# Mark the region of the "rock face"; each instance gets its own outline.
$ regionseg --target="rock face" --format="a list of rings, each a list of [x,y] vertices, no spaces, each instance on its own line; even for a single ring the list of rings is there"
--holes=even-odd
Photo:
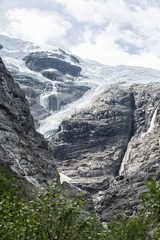
[[[0,57],[0,125],[0,165],[9,168],[15,172],[20,176],[24,177],[27,181],[31,183],[31,186],[19,179],[20,183],[25,189],[26,191],[31,190],[33,185],[40,186],[49,182],[55,182],[59,181],[59,175],[57,171],[51,151],[46,141],[43,136],[39,133],[35,131],[33,119],[30,113],[29,106],[24,94],[17,83],[14,82],[10,74],[5,67]],[[67,190],[70,197],[72,198],[82,193],[81,189],[78,189],[77,187],[66,182],[61,185],[63,190]],[[93,202],[90,195],[87,193],[85,193],[84,197],[87,202],[85,210],[89,211],[93,209]]]
[[[32,114],[34,118],[35,125],[37,128],[38,124],[38,120],[39,121],[45,118],[50,115],[49,111],[42,106],[41,106],[40,102],[40,98],[41,94],[43,94],[45,88],[46,90],[46,83],[44,83],[40,81],[34,77],[31,77],[24,74],[22,75],[18,72],[11,72],[13,79],[18,83],[25,94],[26,97],[29,103],[30,109]]]
[[[63,106],[68,104],[77,100],[84,95],[84,93],[90,89],[85,83],[81,83],[77,77],[79,76],[82,69],[79,62],[78,58],[60,49],[55,49],[48,51],[44,50],[38,46],[29,42],[23,41],[19,39],[14,38],[14,39],[1,35],[0,36],[0,42],[3,47],[1,50],[1,55],[6,65],[14,80],[18,83],[25,94],[30,106],[31,112],[34,118],[36,128],[39,128],[39,122],[52,114],[56,111],[62,108]]]
[[[49,139],[52,153],[55,158],[59,169],[66,175],[71,178],[70,183],[90,192],[94,199],[97,211],[105,222],[110,221],[122,209],[127,209],[131,215],[137,211],[141,193],[145,191],[147,182],[153,177],[160,178],[160,149],[159,145],[160,125],[160,112],[159,108],[160,94],[160,83],[144,85],[121,86],[107,87],[119,83],[131,84],[136,82],[145,83],[159,81],[160,77],[160,72],[150,69],[121,66],[111,67],[81,60],[79,65],[79,59],[60,50],[43,51],[30,43],[18,40],[0,36],[3,47],[1,54],[4,58],[14,79],[19,83],[28,100],[37,128],[39,120],[45,119],[51,126],[48,131],[59,133]],[[12,169],[32,183],[40,184],[53,179],[56,175],[56,170],[47,145],[42,136],[35,132],[28,106],[23,94],[14,82],[1,61],[0,64],[0,92],[1,96],[0,103],[0,162],[9,164]],[[105,88],[109,88],[93,101],[91,106],[63,121],[61,127],[54,127],[54,117],[60,119],[59,124],[64,117],[66,108],[70,116],[74,109],[81,109],[87,105],[94,96]],[[61,114],[58,110],[48,121],[46,117],[63,106],[80,98],[89,89],[89,85],[91,89],[81,100],[62,108]],[[64,190],[69,188],[70,195],[78,194],[79,190],[73,185],[63,183]],[[83,69],[82,75],[80,63]],[[81,107],[81,101],[85,102]]]
[[[0,43],[0,49],[4,48],[3,47]]]
[[[28,75],[24,73],[22,74],[14,68],[11,72],[14,79],[19,83],[27,98],[29,102],[31,111],[33,115],[36,126],[38,128],[38,121],[44,119],[48,116],[50,116],[52,112],[58,110],[63,106],[76,100],[83,96],[83,95],[89,88],[89,87],[77,85],[74,79],[75,77],[79,76],[81,69],[78,65],[80,61],[75,57],[66,53],[62,50],[57,51],[49,52],[42,52],[42,51],[31,53],[23,58],[27,67],[32,70],[38,72],[37,79],[34,74]]]
[[[57,171],[52,157],[46,141],[45,141],[43,136],[35,131],[33,119],[30,113],[28,102],[25,98],[24,94],[21,90],[18,84],[14,82],[10,74],[5,67],[1,59],[0,60],[0,123],[0,165],[9,165],[12,170],[25,177],[30,183],[37,185],[45,183],[48,181],[56,181],[58,178]]]
[[[120,87],[116,86],[106,90],[103,94],[94,101],[92,107],[73,115],[71,119],[66,120],[62,122],[61,131],[49,140],[59,168],[69,177],[73,179],[70,181],[83,189],[88,190],[94,198],[97,210],[101,216],[102,221],[109,221],[122,209],[127,209],[132,215],[137,209],[141,193],[146,190],[146,182],[155,176],[160,176],[160,158],[159,135],[160,130],[159,125],[159,113],[160,87],[159,83],[144,85],[134,85],[130,87]],[[129,157],[124,165],[124,157],[127,150]],[[152,118],[156,110],[156,119]],[[120,172],[122,164],[124,169]],[[152,124],[156,121],[156,125]]]
[[[101,190],[108,188],[110,179],[114,178],[118,173],[119,167],[130,137],[132,126],[132,94],[126,90],[120,91],[118,87],[117,89],[109,89],[99,98],[93,103],[93,107],[89,109],[72,116],[72,118],[62,122],[61,131],[54,137],[50,140],[54,155],[60,168],[62,169],[65,174],[72,178],[74,183],[89,191],[93,194]]]
[[[160,145],[159,141],[160,131],[160,108],[159,104],[160,98],[160,84],[154,84],[152,85],[143,86],[140,90],[139,86],[134,86],[135,108],[135,119],[134,126],[135,134],[131,139],[128,145],[128,151],[129,153],[124,167],[120,175],[123,175],[123,179],[119,181],[115,180],[108,190],[105,191],[101,197],[102,198],[99,202],[97,206],[97,210],[101,216],[103,221],[110,221],[121,209],[126,210],[126,208],[131,215],[136,213],[138,209],[139,202],[141,198],[142,193],[146,191],[146,183],[150,181],[155,177],[159,180],[160,178]]]
[[[73,76],[78,77],[80,73],[81,69],[81,67],[72,64],[66,61],[65,62],[66,55],[69,56],[68,54],[61,50],[61,54],[56,53],[42,52],[38,52],[32,53],[25,57],[24,59],[26,64],[28,68],[34,71],[41,72],[42,72],[42,74],[48,75],[51,80],[55,79],[57,76],[57,75],[54,71],[47,74],[46,72],[43,72],[44,70],[49,69],[55,69],[60,72],[64,74],[68,74]],[[71,56],[72,61],[76,63],[79,63],[79,60],[75,57]]]

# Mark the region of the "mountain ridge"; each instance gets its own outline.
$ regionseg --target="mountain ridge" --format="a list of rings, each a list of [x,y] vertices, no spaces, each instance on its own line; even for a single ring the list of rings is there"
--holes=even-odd
[[[160,71],[156,70],[137,67],[123,66],[106,66],[90,61],[80,59],[75,63],[80,67],[78,76],[65,74],[52,66],[47,61],[54,52],[50,51],[47,52],[43,61],[47,65],[41,69],[33,69],[37,71],[35,72],[29,69],[25,64],[24,58],[34,52],[36,59],[30,59],[31,63],[36,66],[44,52],[34,45],[22,41],[18,50],[18,40],[14,39],[14,44],[9,48],[12,41],[5,43],[6,39],[2,41],[3,48],[0,52],[9,68],[13,77],[20,85],[29,100],[30,108],[33,114],[36,128],[47,137],[52,150],[51,165],[55,159],[59,170],[69,177],[67,181],[85,190],[89,191],[94,199],[97,212],[101,215],[101,220],[106,222],[111,220],[115,214],[116,215],[120,209],[127,209],[131,215],[138,210],[138,206],[141,192],[145,191],[146,182],[155,176],[159,179],[160,175],[159,119],[160,83]],[[27,169],[24,163],[25,171],[21,169],[21,156],[18,161],[15,161],[12,167],[19,170],[20,174],[27,178],[29,172],[37,175],[38,181],[43,182],[51,175],[50,170],[48,166],[44,165],[44,176],[38,175],[38,163],[35,170]],[[62,61],[58,60],[62,66],[65,56],[75,62],[75,57],[60,50]],[[8,145],[1,144],[1,152],[4,156]],[[7,106],[7,110],[10,114],[14,115],[13,109]],[[120,169],[121,164],[123,161],[126,153],[127,157],[121,171]],[[33,146],[38,147],[36,141],[32,139]],[[33,124],[33,120],[29,120],[26,125],[31,121],[31,129]],[[38,141],[43,145],[39,134]],[[1,103],[2,114],[5,110]],[[44,160],[48,155],[47,151],[44,155]],[[153,127],[149,131],[153,119]],[[4,101],[8,101],[10,94]],[[16,125],[18,131],[21,126]],[[48,172],[47,174],[45,173],[46,167]],[[57,59],[57,54],[53,56]],[[28,107],[28,102],[24,104]],[[0,44],[2,38],[0,35]],[[33,163],[31,160],[31,168]],[[155,111],[155,118],[153,118]]]

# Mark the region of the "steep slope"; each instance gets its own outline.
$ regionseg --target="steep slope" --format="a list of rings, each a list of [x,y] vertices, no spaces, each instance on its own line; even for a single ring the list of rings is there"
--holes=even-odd
[[[16,172],[20,175],[24,176],[28,181],[35,185],[46,183],[48,181],[55,181],[58,177],[56,168],[52,157],[47,144],[42,135],[35,131],[33,119],[30,113],[28,102],[25,98],[24,94],[21,90],[18,84],[14,82],[10,74],[5,67],[1,59],[0,60],[0,123],[0,164],[10,166],[10,168]]]
[[[30,113],[29,105],[26,99],[24,94],[17,83],[14,82],[10,74],[4,65],[0,57],[0,60],[0,131],[0,169],[7,173],[10,177],[13,176],[16,178],[16,184],[20,185],[25,190],[27,195],[30,196],[30,192],[33,186],[41,186],[49,182],[59,182],[60,177],[55,166],[55,162],[50,149],[46,141],[43,136],[39,133],[35,131],[33,119]],[[62,190],[66,191],[67,190],[70,197],[72,198],[82,193],[82,191],[76,187],[64,181],[66,179],[64,175],[63,182],[61,178],[61,186]],[[93,202],[89,194],[85,193],[84,197],[87,203],[85,207],[86,211],[93,209]],[[25,178],[28,181],[24,181]]]
[[[30,108],[38,131],[47,137],[56,133],[59,129],[63,119],[70,117],[74,113],[92,104],[95,97],[107,88],[118,83],[125,85],[130,85],[136,83],[146,83],[159,81],[160,77],[160,71],[152,69],[138,67],[124,66],[108,66],[89,60],[83,60],[54,47],[46,46],[41,47],[37,46],[32,43],[0,35],[0,43],[4,47],[0,50],[0,54],[13,77],[20,85],[26,96],[29,102]]]
[[[159,177],[159,129],[160,71],[156,70],[137,67],[123,66],[106,66],[92,61],[79,59],[59,49],[42,49],[30,43],[15,39],[0,36],[0,43],[4,46],[0,51],[13,77],[20,85],[28,99],[35,122],[39,132],[43,133],[45,137],[52,136],[49,139],[53,154],[56,159],[58,166],[68,177],[61,175],[66,180],[90,192],[94,198],[97,209],[101,216],[103,221],[108,221],[121,209],[128,209],[131,215],[136,211],[140,195],[145,189],[145,183],[154,176]],[[48,168],[40,162],[40,173],[36,162],[37,156],[41,159],[39,147],[43,148],[42,138],[32,128],[33,122],[31,117],[23,118],[24,123],[19,126],[16,120],[8,119],[8,115],[4,117],[3,109],[2,122],[4,130],[6,121],[10,132],[1,144],[1,152],[3,159],[9,159],[13,169],[25,176],[31,182],[37,183],[46,181],[45,173],[48,179],[52,178],[49,170],[53,168],[50,159]],[[23,108],[16,100],[15,108],[7,104],[7,113],[12,116],[14,112],[21,117]],[[11,124],[16,126],[16,134],[12,136]],[[9,138],[12,143],[8,153],[6,149]],[[3,103],[9,98],[7,91]],[[28,137],[29,141],[24,139],[23,132]],[[47,160],[51,158],[47,154],[41,155],[45,163],[43,156],[48,156]],[[33,139],[33,135],[38,139],[36,144]],[[19,156],[19,145],[23,153]],[[20,131],[22,136],[22,143],[19,139]],[[33,144],[33,157],[30,150]],[[32,172],[32,161],[34,168]]]
[[[53,112],[58,110],[63,107],[63,106],[76,100],[83,96],[83,95],[89,88],[88,86],[84,86],[84,84],[77,84],[76,79],[80,75],[81,69],[79,65],[79,60],[74,56],[67,53],[60,49],[51,49],[47,51],[31,43],[23,41],[17,39],[13,39],[0,35],[0,41],[3,45],[3,48],[0,53],[4,60],[6,65],[15,81],[19,83],[28,100],[30,107],[32,113],[37,127],[39,126],[38,121],[42,120],[51,115]]]
[[[93,194],[101,190],[108,188],[110,179],[116,176],[118,172],[120,163],[126,149],[132,126],[132,97],[128,89],[120,91],[119,88],[111,88],[93,102],[93,106],[72,116],[72,118],[62,122],[61,131],[50,139],[51,146],[53,150],[53,155],[55,156],[57,163],[66,175],[72,178],[74,183],[88,190]]]
[[[121,209],[128,209],[132,214],[137,208],[137,203],[139,202],[140,194],[145,190],[146,182],[155,176],[159,177],[160,171],[160,158],[159,135],[160,132],[158,123],[160,94],[160,83],[154,83],[147,85],[134,85],[130,87],[124,87],[118,86],[107,89],[103,94],[94,101],[92,107],[73,115],[72,118],[62,121],[61,131],[49,139],[55,157],[59,168],[68,176],[71,178],[70,182],[75,184],[83,189],[87,189],[93,196],[98,211],[102,217],[102,221],[108,221]],[[130,159],[123,160],[127,155]],[[157,125],[152,124],[155,120]],[[129,148],[129,154],[127,154]]]
[[[122,160],[121,167],[119,172],[119,176],[101,196],[101,200],[98,202],[97,209],[103,221],[109,221],[122,210],[127,210],[129,214],[134,215],[138,210],[139,201],[140,201],[142,193],[146,190],[146,183],[152,180],[155,176],[157,180],[160,179],[160,144],[159,140],[160,132],[160,108],[159,104],[160,98],[160,84],[156,84],[152,84],[144,86],[135,86],[131,89],[134,93],[135,106],[134,113],[133,136],[130,140],[125,154]]]

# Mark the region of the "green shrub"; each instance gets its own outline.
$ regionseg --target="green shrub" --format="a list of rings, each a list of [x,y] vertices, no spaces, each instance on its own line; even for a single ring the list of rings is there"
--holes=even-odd
[[[152,182],[147,184],[148,190],[143,196],[142,199],[142,208],[137,215],[138,216],[131,217],[123,216],[115,221],[111,223],[109,223],[107,229],[106,234],[107,240],[147,240],[145,239],[152,240],[160,240],[160,186],[160,182],[158,182],[154,179],[153,178]]]
[[[4,194],[2,194],[0,202],[0,239],[3,240],[46,240],[50,239],[55,240],[86,240],[90,239],[101,240],[102,238],[102,227],[94,215],[90,215],[86,213],[83,209],[85,204],[83,200],[82,201],[80,197],[70,200],[67,194],[62,192],[57,184],[47,185],[44,190],[40,190],[33,200],[28,202],[19,198],[19,190],[15,188],[11,181],[7,180],[4,175],[0,175],[1,188]],[[10,190],[6,191],[8,186]]]
[[[155,177],[150,184],[149,182],[147,185],[148,189],[148,191],[143,195],[142,202],[143,204],[148,213],[150,218],[159,223],[160,223],[160,182],[156,181]]]
[[[132,217],[124,216],[117,220],[108,224],[106,231],[97,220],[96,215],[87,213],[84,210],[85,201],[83,201],[81,196],[71,200],[66,192],[65,193],[61,191],[58,184],[47,185],[44,189],[40,189],[31,200],[21,198],[21,191],[11,179],[7,179],[5,175],[0,171],[0,239],[3,240],[90,240],[156,240],[160,240],[160,184],[155,179],[150,183],[148,185],[148,191],[143,195],[142,200],[143,207],[136,216]]]

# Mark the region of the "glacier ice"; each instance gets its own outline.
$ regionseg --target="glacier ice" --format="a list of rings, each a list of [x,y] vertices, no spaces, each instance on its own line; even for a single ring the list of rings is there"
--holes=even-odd
[[[92,104],[93,99],[104,90],[108,87],[117,84],[123,84],[124,86],[139,83],[143,84],[153,82],[160,82],[160,70],[156,70],[147,68],[120,65],[118,66],[109,66],[102,64],[89,60],[79,59],[80,62],[79,65],[82,69],[81,75],[74,78],[75,83],[80,86],[87,86],[91,88],[79,99],[75,101],[60,108],[57,106],[58,110],[54,111],[50,111],[51,115],[44,120],[40,120],[40,126],[37,130],[41,133],[46,137],[48,137],[57,131],[62,122],[66,118],[71,117],[72,114],[84,108],[90,104]],[[0,54],[4,61],[7,67],[11,72],[15,71],[37,79],[41,82],[48,84],[52,84],[52,91],[48,92],[44,90],[40,97],[40,104],[47,110],[48,99],[51,95],[56,94],[56,88],[54,84],[48,79],[37,72],[32,71],[27,68],[23,60],[24,56],[32,52],[45,50],[31,43],[16,39],[9,38],[0,34],[0,42],[3,46],[3,49],[0,50]],[[59,52],[65,55],[65,61],[74,62],[72,58],[62,50],[54,49],[55,53]],[[77,62],[73,64],[78,64]]]

